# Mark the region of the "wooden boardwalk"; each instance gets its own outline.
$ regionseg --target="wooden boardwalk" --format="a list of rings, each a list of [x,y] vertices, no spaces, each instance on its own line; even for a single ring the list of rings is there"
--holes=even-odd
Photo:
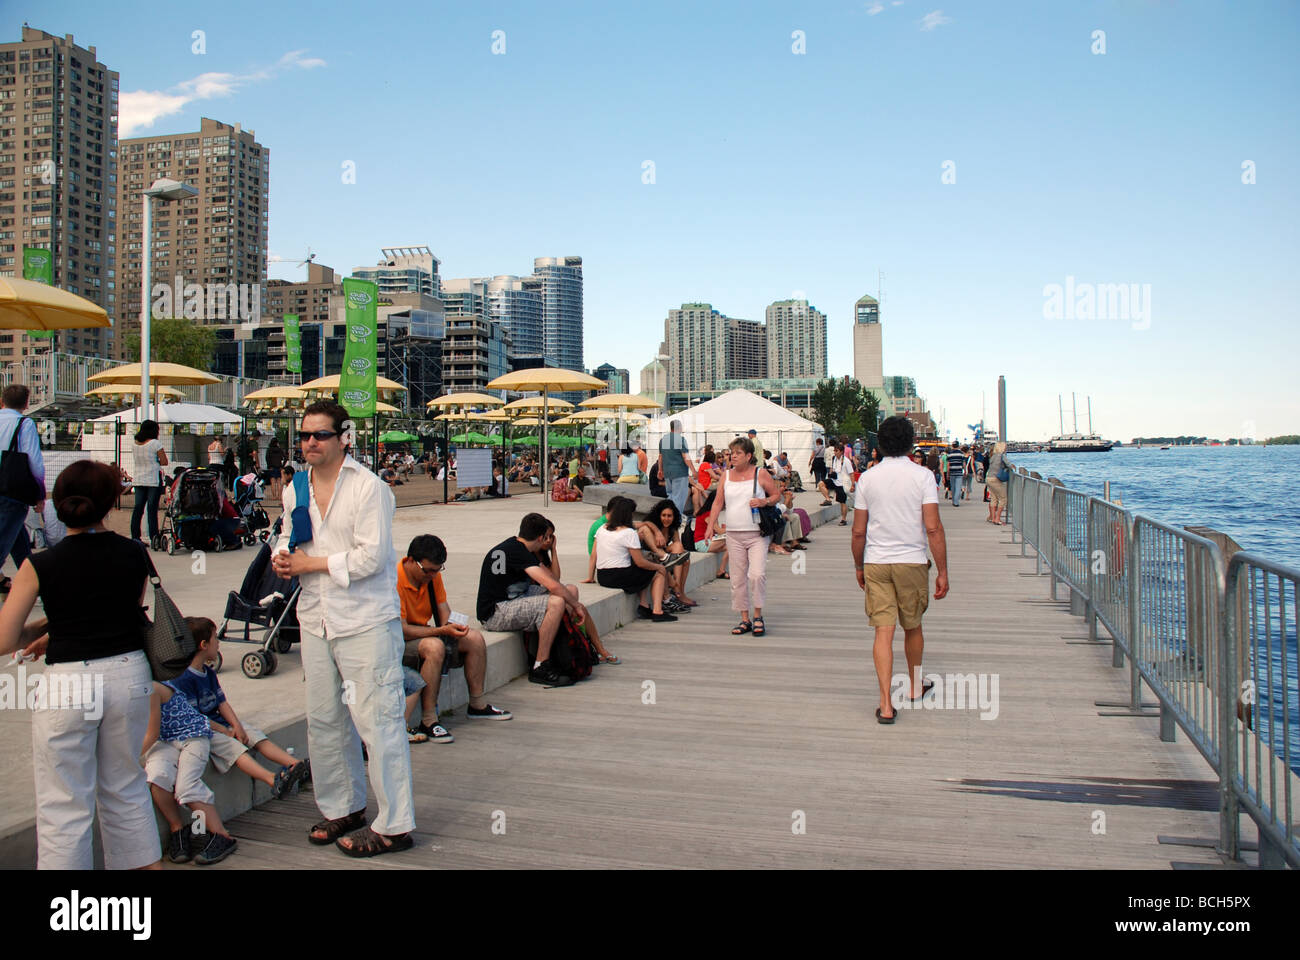
[[[861,593],[854,580],[846,527],[819,527],[803,574],[792,573],[790,558],[769,557],[768,636],[733,638],[727,581],[716,581],[695,593],[702,606],[673,624],[633,623],[614,637],[624,665],[599,667],[591,682],[551,691],[519,679],[492,694],[493,702],[516,713],[511,723],[470,722],[460,714],[447,721],[457,742],[412,746],[418,829],[416,850],[363,862],[306,842],[305,831],[319,817],[310,792],[257,808],[231,822],[241,847],[218,868],[401,869],[510,867],[765,868],[1169,868],[1173,861],[1220,866],[1212,849],[1157,844],[1157,836],[1214,837],[1218,828],[1214,774],[1181,735],[1175,745],[1160,742],[1156,718],[1100,718],[1094,701],[1127,698],[1127,672],[1110,668],[1110,649],[1067,643],[1085,632],[1066,604],[1047,601],[1047,583],[1010,543],[1009,529],[989,526],[977,500],[960,509],[941,506],[949,543],[951,595],[931,605],[926,621],[926,672],[998,675],[999,713],[984,720],[977,709],[904,710],[893,727],[875,723],[875,678]],[[643,703],[644,682],[654,682],[654,704]],[[896,638],[897,672],[903,672],[901,631]]]

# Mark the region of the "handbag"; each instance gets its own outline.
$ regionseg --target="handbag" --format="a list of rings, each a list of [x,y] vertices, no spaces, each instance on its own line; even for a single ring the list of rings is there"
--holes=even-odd
[[[17,447],[23,424],[29,418],[20,416],[14,430],[8,449],[0,454],[0,494],[33,507],[42,497],[42,489],[32,474],[29,456]]]
[[[161,682],[173,679],[181,674],[189,665],[198,649],[198,645],[185,619],[163,588],[149,552],[145,548],[144,553],[154,591],[154,618],[146,627],[144,648],[154,679]]]
[[[765,505],[757,508],[758,512],[758,521],[760,533],[765,537],[772,538],[777,536],[782,530],[784,526],[784,518],[774,505]],[[757,469],[753,478],[753,496],[757,498]]]
[[[1000,482],[1005,483],[1009,481],[1009,469],[1004,466],[997,473],[997,478]]]

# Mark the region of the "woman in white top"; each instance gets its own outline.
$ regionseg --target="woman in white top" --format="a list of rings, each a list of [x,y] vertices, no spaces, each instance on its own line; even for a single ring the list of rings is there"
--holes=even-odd
[[[844,443],[838,443],[833,446],[835,454],[831,464],[832,476],[829,481],[841,510],[841,518],[840,525],[847,525],[848,495],[853,485],[853,479],[852,475],[855,468],[854,458]]]
[[[220,437],[215,437],[209,445],[207,449],[209,467],[219,472],[221,471],[225,457],[226,449]]]
[[[147,511],[151,546],[156,550],[161,548],[158,518],[158,506],[162,488],[161,467],[167,466],[168,460],[160,440],[158,422],[151,420],[144,420],[136,434],[133,449],[133,469],[135,502],[130,523],[130,534],[133,539],[141,540],[141,517]]]
[[[678,617],[663,610],[668,573],[665,565],[649,560],[642,552],[642,538],[632,523],[636,503],[627,497],[615,496],[609,500],[606,524],[597,529],[594,543],[595,549],[597,582],[603,586],[640,594],[639,616],[659,622],[674,622]],[[645,604],[648,597],[652,605]]]
[[[762,610],[765,593],[765,568],[768,540],[761,533],[757,517],[757,507],[775,504],[780,496],[771,474],[755,466],[753,442],[746,437],[733,440],[731,444],[731,467],[721,477],[714,506],[705,529],[705,540],[711,536],[717,516],[725,517],[728,558],[731,566],[732,608],[742,614],[742,621],[730,632],[734,635],[741,635],[752,630],[755,636],[763,636],[766,630]]]

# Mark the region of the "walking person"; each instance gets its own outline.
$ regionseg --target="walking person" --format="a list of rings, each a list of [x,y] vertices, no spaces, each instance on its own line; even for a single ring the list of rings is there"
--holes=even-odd
[[[993,448],[985,472],[985,484],[991,495],[988,522],[998,525],[1002,524],[1002,514],[1007,504],[1007,489],[1006,482],[1010,477],[1004,459],[1007,444],[1000,440]]]
[[[766,635],[762,606],[765,598],[767,539],[762,535],[758,520],[758,507],[776,504],[779,497],[776,483],[766,471],[759,470],[755,461],[753,442],[746,437],[732,440],[730,466],[716,486],[717,495],[705,529],[704,539],[709,540],[720,515],[726,524],[726,541],[732,591],[732,608],[741,614],[742,620],[731,632],[734,636],[752,632],[756,636]]]
[[[142,516],[147,512],[150,543],[155,551],[161,548],[158,518],[158,508],[163,484],[161,470],[169,461],[159,438],[159,424],[152,420],[144,420],[135,436],[133,450],[133,469],[135,502],[130,522],[130,535],[132,539],[141,540]]]
[[[277,437],[272,438],[266,452],[266,468],[265,478],[272,488],[271,494],[274,498],[282,496],[281,475],[281,470],[284,464],[284,454]]]
[[[236,468],[235,453],[233,448],[227,448],[222,463],[222,474],[227,490],[233,490],[236,473]]]
[[[962,450],[963,476],[964,490],[963,495],[969,500],[972,493],[975,473],[975,467],[974,456],[969,445],[963,445]]]
[[[292,518],[277,541],[273,564],[279,577],[298,577],[301,590],[298,605],[310,751],[316,802],[326,819],[310,828],[309,841],[316,844],[334,843],[348,856],[368,857],[411,848],[414,821],[411,764],[405,726],[402,663],[404,649],[392,536],[395,500],[385,484],[350,455],[343,436],[350,424],[346,410],[333,400],[319,400],[306,407],[300,436],[307,464],[308,503],[297,503],[301,480],[284,488],[283,515]],[[374,822],[366,826],[366,773],[362,753],[363,741],[369,752],[369,768],[378,808]]]
[[[675,419],[670,422],[670,433],[660,440],[660,461],[667,498],[671,499],[676,506],[679,513],[685,513],[690,495],[690,482],[696,473],[696,467],[687,453],[687,445],[682,433],[682,425],[680,420]]]
[[[927,542],[937,570],[934,597],[941,600],[949,591],[945,535],[939,515],[937,486],[930,471],[909,461],[907,455],[915,439],[912,422],[904,417],[889,417],[880,424],[878,438],[883,458],[880,466],[865,473],[856,491],[851,547],[858,583],[865,593],[865,606],[870,626],[874,628],[873,658],[880,690],[880,703],[875,713],[878,722],[889,725],[896,720],[896,709],[890,698],[893,670],[893,639],[896,625],[902,625],[909,681],[908,702],[920,701],[933,685],[921,686],[921,670],[924,642],[921,619],[928,606],[929,571],[932,564],[926,553]]]
[[[55,481],[52,497],[58,518],[67,528],[66,539],[25,561],[0,612],[0,657],[22,648],[28,656],[46,656],[45,680],[51,683],[62,674],[64,688],[80,689],[92,675],[96,681],[96,703],[83,708],[44,701],[31,714],[38,869],[90,870],[93,866],[92,834],[97,817],[107,869],[159,868],[159,837],[146,777],[139,759],[150,717],[151,670],[144,652],[145,621],[141,614],[149,571],[148,553],[138,544],[106,529],[103,521],[118,497],[119,472],[109,465],[81,459],[67,466]],[[26,622],[39,595],[46,619]]]
[[[946,471],[951,501],[954,508],[959,507],[964,485],[965,458],[958,444],[954,441],[952,448],[947,454]]]
[[[828,481],[839,505],[841,513],[840,526],[847,525],[848,496],[853,484],[853,461],[852,456],[847,450],[847,444],[837,443],[834,447],[834,456]]]
[[[29,400],[29,388],[21,384],[9,384],[0,396],[0,450],[25,454],[33,486],[26,491],[0,489],[0,561],[11,554],[17,570],[31,553],[31,544],[25,526],[29,508],[33,505],[39,514],[44,512],[46,487],[44,467],[38,430],[35,423],[23,415]],[[10,578],[2,577],[0,581],[0,592],[8,591],[11,582]]]
[[[814,448],[810,457],[809,465],[814,481],[814,489],[824,491],[824,483],[827,471],[826,454],[826,449],[823,439],[819,437],[815,442]],[[822,506],[830,505],[830,500],[823,491],[824,498]]]

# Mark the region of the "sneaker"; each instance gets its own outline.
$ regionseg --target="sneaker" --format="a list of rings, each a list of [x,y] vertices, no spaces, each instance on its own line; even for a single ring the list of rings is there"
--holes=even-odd
[[[416,732],[425,734],[430,742],[441,743],[450,743],[454,742],[454,737],[439,723],[436,722],[431,725],[421,724],[415,728]]]
[[[684,552],[667,555],[665,559],[661,561],[664,566],[669,569],[689,560],[689,554]]]
[[[647,619],[652,616],[652,612],[651,608],[645,605],[638,605],[637,612],[638,618]]]
[[[676,598],[668,598],[663,601],[663,608],[665,612],[674,614],[678,613],[689,612],[691,608]]]
[[[214,833],[204,849],[194,857],[194,862],[199,865],[208,865],[216,863],[225,858],[237,848],[237,842],[235,838]]]
[[[554,687],[573,685],[574,681],[570,676],[560,674],[548,661],[544,661],[541,665],[532,669],[529,673],[528,681]]]
[[[180,830],[171,833],[169,842],[168,859],[173,863],[181,864],[189,862],[192,858],[192,838],[191,827],[187,824]]]
[[[489,704],[482,710],[477,710],[471,706],[467,708],[467,715],[469,718],[505,721],[512,719],[513,715],[510,711],[498,709]]]
[[[650,619],[655,622],[675,622],[679,618],[671,613],[665,611],[665,612],[657,614],[652,614]]]

